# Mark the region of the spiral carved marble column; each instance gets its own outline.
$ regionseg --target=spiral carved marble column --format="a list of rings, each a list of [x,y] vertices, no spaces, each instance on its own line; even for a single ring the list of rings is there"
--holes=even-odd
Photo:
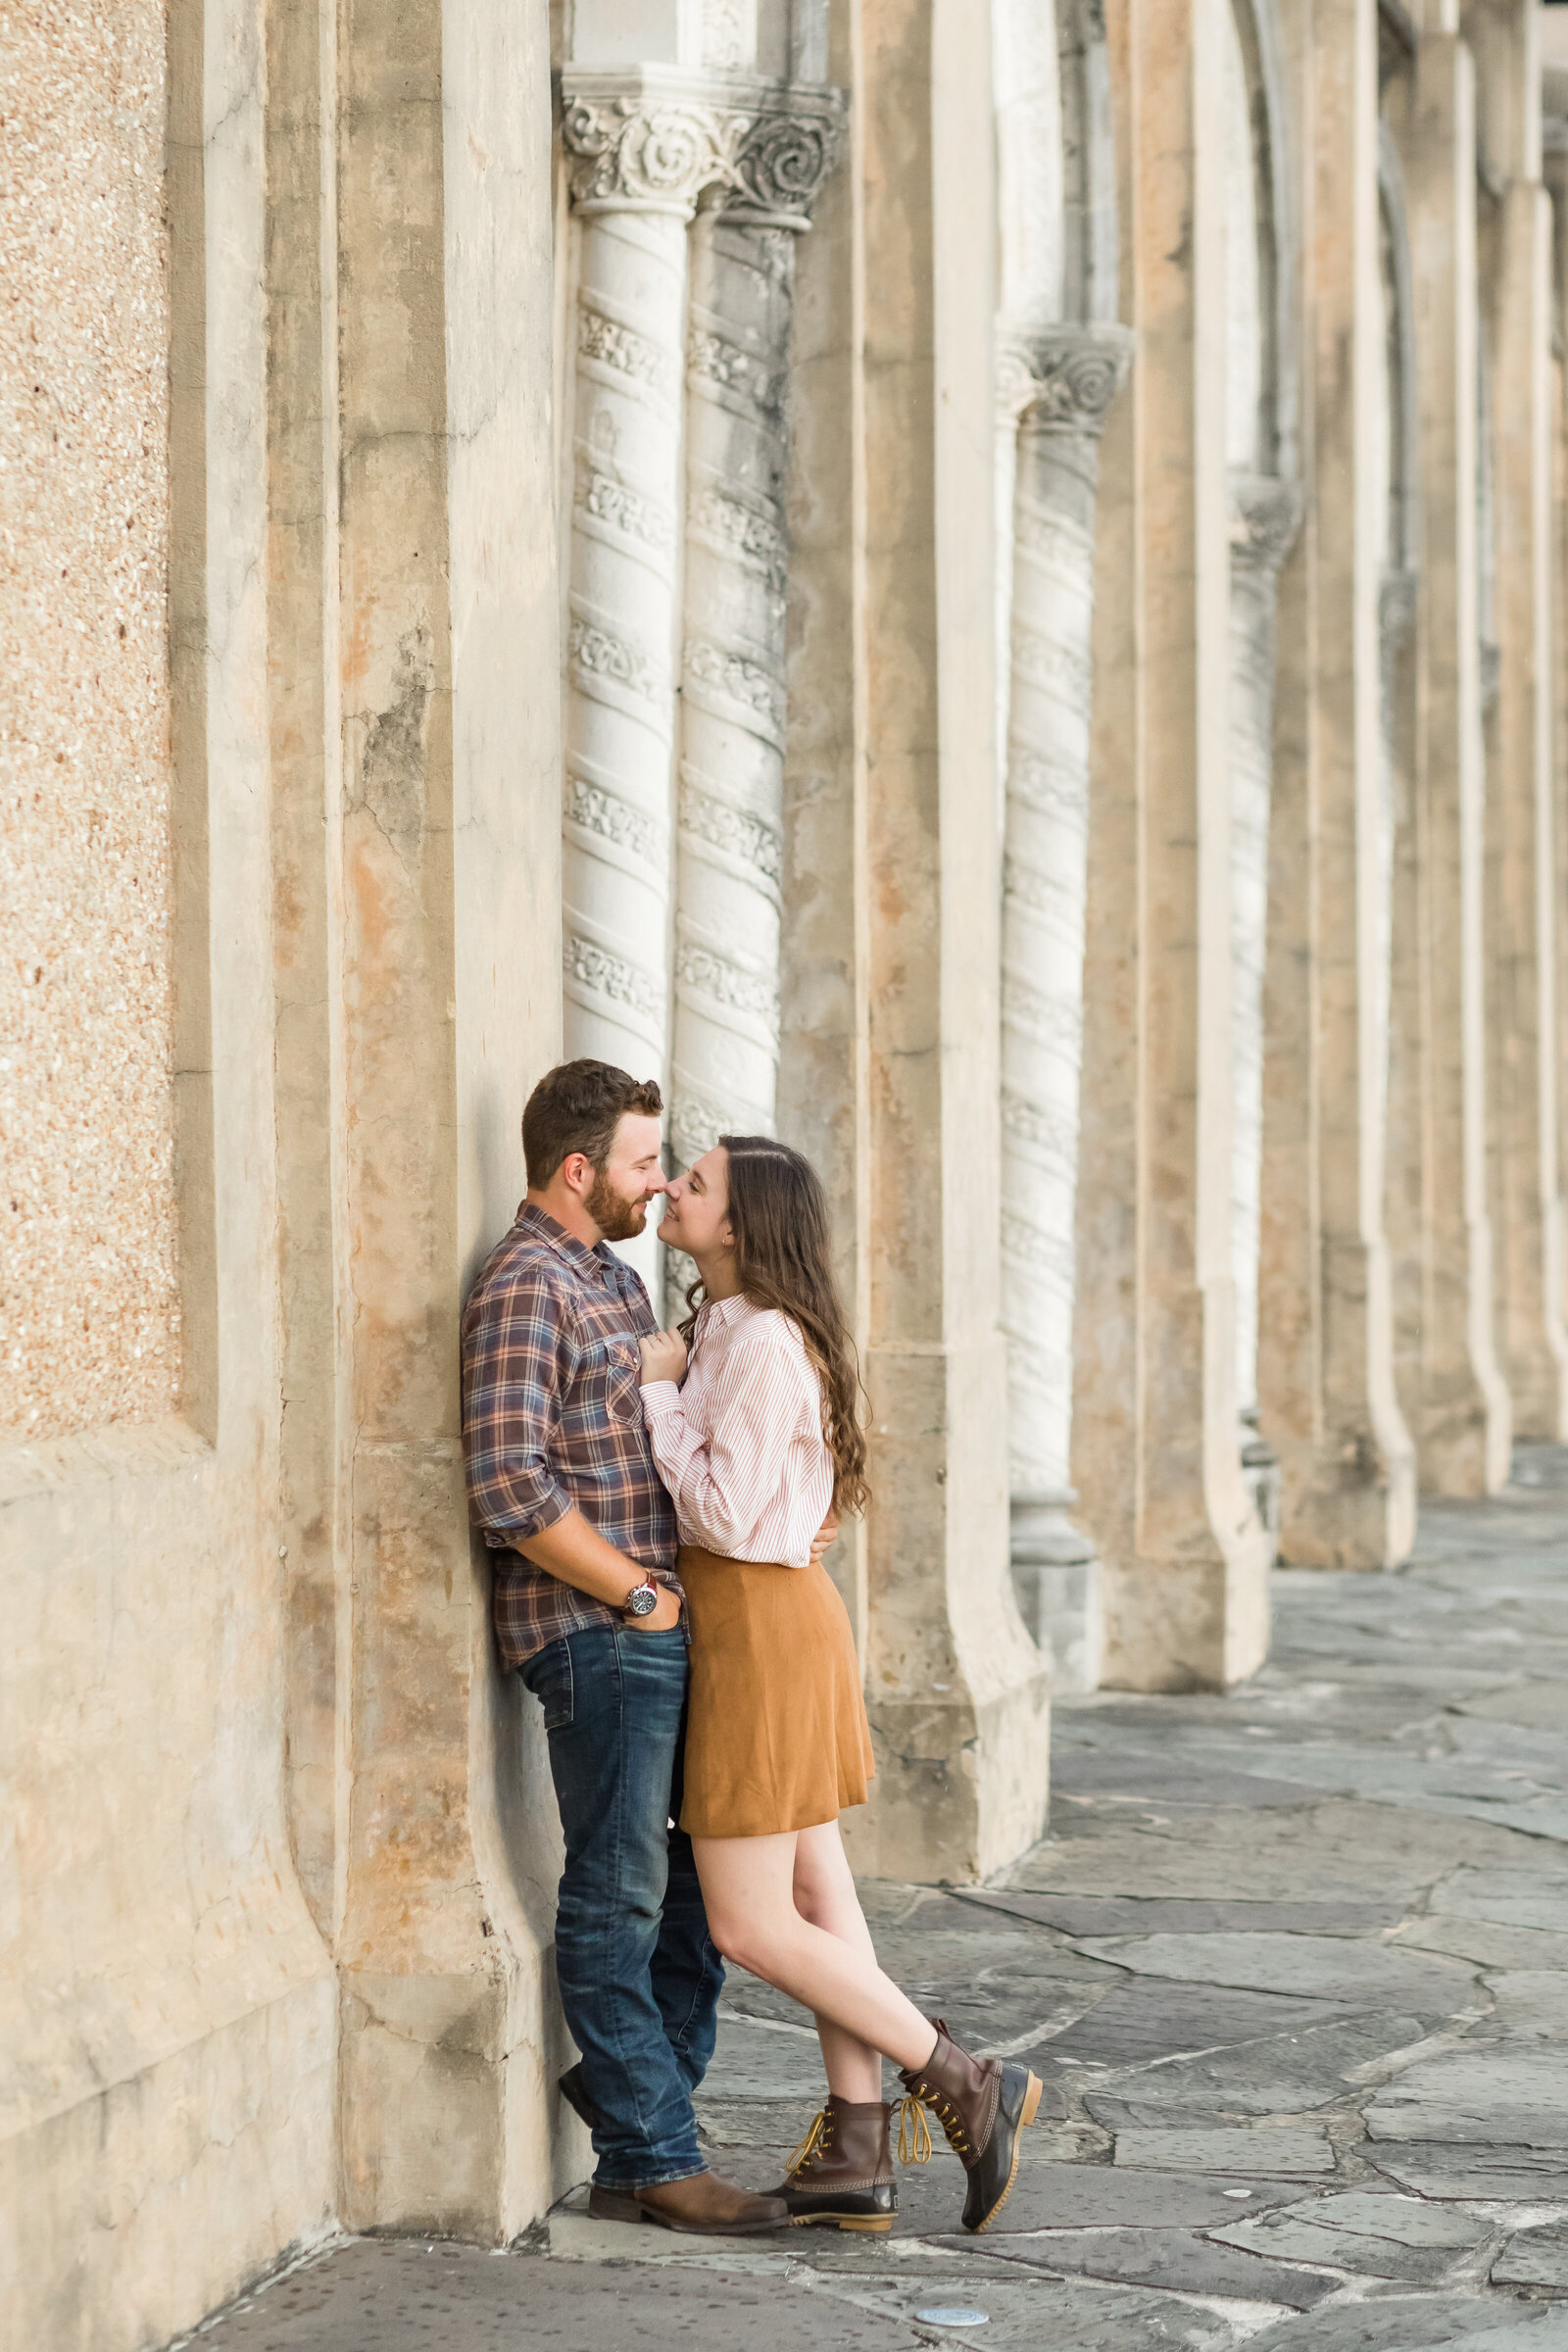
[[[1237,476],[1232,483],[1230,741],[1233,1135],[1232,1150],[1232,1261],[1236,1307],[1236,1367],[1244,1469],[1265,1527],[1278,1530],[1277,1465],[1272,1450],[1257,1437],[1257,1360],[1263,1098],[1264,982],[1267,932],[1269,817],[1272,789],[1272,739],[1278,571],[1295,539],[1300,517],[1300,493],[1294,483],[1265,476]]]
[[[563,130],[581,238],[577,298],[564,816],[564,947],[566,1054],[596,1055],[649,1076],[664,1077],[667,1020],[665,969],[670,867],[669,806],[674,735],[674,666],[687,225],[703,187],[723,174],[742,126],[678,91],[640,76],[565,75]]]
[[[693,234],[691,304],[687,343],[686,572],[683,625],[674,979],[672,1149],[687,1165],[725,1132],[772,1132],[778,1056],[786,648],[785,425],[795,245],[832,162],[842,116],[836,92],[794,90],[760,113],[738,160],[739,182],[722,206],[701,216]]]
[[[1131,335],[1109,325],[1053,328],[1007,344],[1000,369],[1004,393],[1019,416],[1013,492],[1012,579],[1003,915],[1003,1312],[1008,1343],[1012,1564],[1039,1639],[1052,1655],[1055,1690],[1094,1689],[1099,1682],[1101,1645],[1098,1572],[1093,1547],[1069,1521],[1075,1212],[1083,995],[1084,917],[1090,784],[1091,655],[1098,436],[1130,359]]]

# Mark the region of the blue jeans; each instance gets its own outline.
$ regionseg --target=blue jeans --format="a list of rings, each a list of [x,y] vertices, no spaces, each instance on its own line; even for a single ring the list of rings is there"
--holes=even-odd
[[[681,1627],[658,1633],[595,1626],[556,1640],[521,1665],[521,1679],[543,1704],[552,1772],[566,1844],[556,1927],[557,1973],[565,2020],[582,2057],[584,2085],[603,2122],[593,2132],[599,2184],[629,2189],[704,2172],[691,2100],[712,2055],[723,1966],[710,1937],[689,1838],[669,1822],[678,1812],[688,1647]]]

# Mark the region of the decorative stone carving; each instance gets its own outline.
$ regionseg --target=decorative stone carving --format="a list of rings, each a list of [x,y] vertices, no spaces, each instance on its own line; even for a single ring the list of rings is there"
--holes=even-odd
[[[810,210],[834,163],[844,122],[843,100],[835,90],[784,92],[777,103],[761,106],[737,157],[736,194],[726,207],[732,219],[751,219],[797,231],[808,226]]]
[[[755,24],[750,22],[752,12],[743,0],[702,0],[702,54],[705,67],[736,71],[750,63],[755,49]]]
[[[628,70],[569,70],[562,75],[562,126],[573,202],[578,214],[634,209],[690,219],[707,190],[722,186],[742,211],[781,226],[803,228],[836,153],[845,115],[838,91],[776,84],[738,74],[693,74],[680,69],[649,66]]]
[[[805,103],[761,114],[740,148],[725,203],[699,219],[692,240],[692,301],[687,342],[687,473],[685,624],[677,839],[672,1151],[687,1165],[725,1132],[772,1133],[776,1098],[785,738],[786,434],[784,405],[792,313],[795,240],[827,169],[840,121],[836,94],[817,91]]]
[[[999,354],[998,376],[1000,397],[1012,416],[1038,429],[1099,436],[1112,401],[1126,379],[1134,345],[1132,331],[1114,322],[1052,326],[1005,337]]]
[[[1004,338],[998,362],[1004,431],[1017,422],[1011,500],[1010,678],[1003,896],[1003,1298],[1008,1346],[1012,1566],[1033,1631],[1052,1657],[1055,1689],[1093,1689],[1099,1682],[1101,1645],[1098,1574],[1092,1545],[1070,1523],[1069,1462],[1085,899],[1088,823],[1097,438],[1130,363],[1133,339],[1127,329],[1106,325],[1052,328]]]
[[[1299,529],[1302,494],[1295,481],[1236,472],[1231,479],[1231,544],[1232,548],[1230,742],[1232,929],[1232,1262],[1236,1306],[1236,1367],[1244,1458],[1266,1525],[1274,1508],[1271,1496],[1258,1489],[1258,1474],[1272,1469],[1273,1457],[1256,1436],[1258,1290],[1263,1097],[1263,993],[1267,923],[1269,815],[1272,786],[1272,733],[1278,572]]]
[[[1297,481],[1270,476],[1233,474],[1231,482],[1231,545],[1235,562],[1275,571],[1282,565],[1299,530],[1302,513],[1302,493]]]
[[[578,211],[634,209],[667,213],[688,220],[705,189],[716,182],[734,184],[738,150],[752,122],[748,113],[671,94],[662,101],[640,88],[615,90],[600,99],[580,91],[568,97],[562,120],[572,197]]]

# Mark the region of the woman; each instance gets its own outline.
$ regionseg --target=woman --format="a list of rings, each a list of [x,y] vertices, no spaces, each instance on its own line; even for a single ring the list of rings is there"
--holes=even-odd
[[[886,2231],[896,2209],[888,2106],[880,2100],[883,2053],[901,2069],[910,2151],[923,2163],[931,2143],[922,2106],[932,2106],[968,2174],[964,2227],[986,2230],[1013,2185],[1021,2128],[1034,2120],[1042,2085],[1026,2068],[971,2058],[879,1970],[839,1835],[840,1808],[863,1801],[874,1764],[848,1613],[810,1545],[826,1519],[863,1507],[865,1452],[852,1351],[831,1274],[825,1199],[812,1169],[799,1153],[766,1138],[726,1137],[669,1188],[659,1238],[692,1257],[699,1272],[685,1323],[642,1342],[642,1397],[654,1454],[676,1506],[692,1648],[683,1807],[713,1938],[726,1957],[814,2012],[830,2091],[781,2188],[795,2222]]]

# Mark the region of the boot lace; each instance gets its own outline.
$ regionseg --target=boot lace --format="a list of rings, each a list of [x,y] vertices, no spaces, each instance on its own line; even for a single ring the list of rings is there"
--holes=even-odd
[[[906,2095],[898,2104],[899,2121],[898,2155],[900,2163],[908,2166],[920,2166],[929,2162],[933,2145],[928,2122],[921,2099],[915,2095]]]
[[[966,2166],[976,2157],[969,2144],[963,2118],[947,2094],[921,2077],[904,2103],[906,2107],[928,2103],[938,2116],[952,2149]],[[939,2042],[953,2039],[945,2019],[939,2017],[931,2020],[938,2033]],[[930,2152],[929,2127],[921,2119],[926,2137],[926,2155]],[[901,2161],[903,2142],[903,2128],[901,2123]]]
[[[825,2109],[817,2112],[805,2137],[788,2161],[787,2175],[792,2178],[808,2170],[819,2155],[824,2155],[831,2144],[833,2133],[833,2119],[830,2112]]]

